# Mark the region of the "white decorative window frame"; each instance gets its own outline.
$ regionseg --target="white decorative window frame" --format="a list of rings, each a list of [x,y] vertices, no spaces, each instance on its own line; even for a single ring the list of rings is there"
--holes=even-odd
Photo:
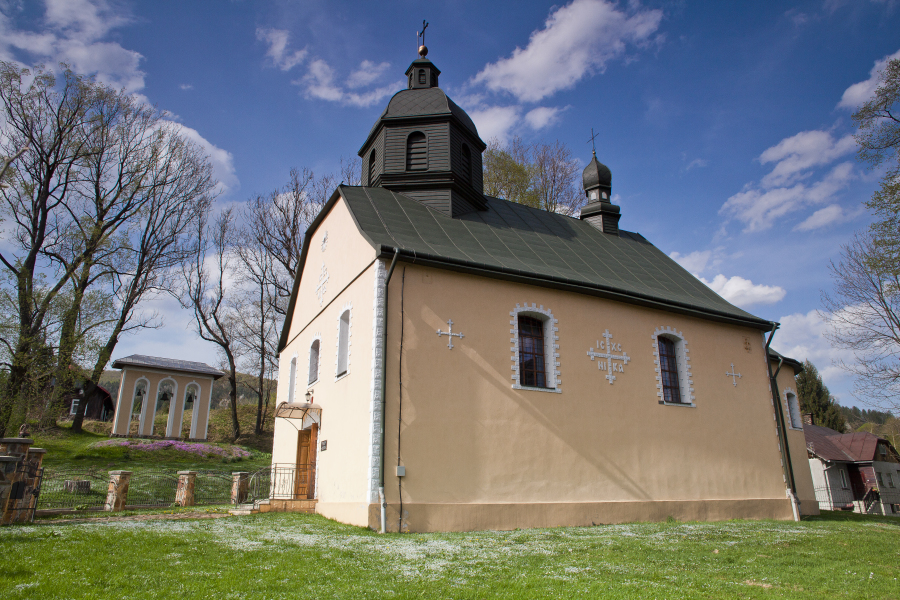
[[[72,416],[76,415],[79,404],[81,399],[78,397],[74,397],[71,403],[69,415]]]
[[[307,383],[306,388],[308,389],[318,383],[321,376],[322,354],[322,336],[320,332],[316,332],[310,342],[308,348],[307,373]],[[313,381],[309,382],[309,368],[311,360],[312,349],[313,345],[317,341],[319,341],[319,354],[317,364],[316,377]]]
[[[335,377],[334,381],[336,382],[346,377],[351,373],[352,340],[353,318],[352,303],[347,303],[341,309],[337,320],[336,339],[335,370]],[[347,370],[343,373],[338,375],[339,369],[340,343],[340,329],[341,317],[345,312],[349,312],[348,327],[347,362]],[[320,361],[321,359],[321,346],[320,348]]]
[[[299,354],[295,351],[292,356],[289,364],[288,377],[288,402],[293,403],[297,396],[297,369]],[[293,379],[292,376],[292,371],[293,373]]]
[[[176,436],[180,437],[183,426],[183,421],[184,411],[186,407],[187,395],[192,386],[196,387],[197,393],[191,409],[192,419],[189,434],[189,439],[196,439],[196,425],[199,419],[199,412],[201,401],[200,396],[202,389],[198,381],[192,379],[189,383],[185,385],[182,402],[181,418],[177,428]]]
[[[153,401],[152,413],[149,415],[150,421],[150,429],[147,435],[153,435],[153,430],[159,397],[161,389],[166,382],[172,382],[173,390],[172,396],[169,407],[169,418],[166,427],[168,430],[173,409],[173,403],[177,397],[179,388],[177,380],[170,376],[166,376],[157,383]],[[140,427],[140,431],[143,432],[145,421],[147,417],[147,406],[142,413]]]
[[[682,332],[670,327],[657,327],[651,337],[655,368],[657,393],[659,404],[671,406],[696,407],[690,361],[688,343]],[[679,379],[679,387],[682,399],[689,399],[689,403],[684,401],[679,403],[665,401],[661,373],[661,366],[658,341],[659,337],[667,338],[675,342],[676,357]]]
[[[786,408],[787,416],[787,424],[789,429],[797,431],[803,431],[803,416],[800,410],[799,398],[796,392],[790,387],[786,387],[782,392],[783,403]],[[800,422],[799,426],[794,426],[794,420],[791,414],[791,410],[789,398],[789,395],[794,397],[794,398],[797,403],[797,411]]]
[[[509,313],[510,317],[511,350],[513,389],[527,390],[556,393],[561,393],[561,376],[559,354],[558,321],[553,315],[551,310],[535,303],[521,305],[517,303],[515,309]],[[539,319],[543,322],[545,367],[548,387],[544,388],[540,387],[525,386],[520,384],[519,339],[518,320],[519,316],[531,316]]]

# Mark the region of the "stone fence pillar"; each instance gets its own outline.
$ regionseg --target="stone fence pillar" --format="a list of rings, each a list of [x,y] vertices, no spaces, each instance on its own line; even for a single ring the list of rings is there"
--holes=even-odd
[[[183,507],[194,506],[194,492],[197,472],[193,471],[177,471],[178,481],[175,502],[178,505]]]
[[[249,472],[232,472],[233,479],[231,497],[231,502],[236,505],[241,504],[246,500],[248,494]]]
[[[122,511],[126,505],[129,485],[132,474],[133,473],[129,471],[118,470],[109,472],[110,477],[107,497],[104,509],[106,511]]]

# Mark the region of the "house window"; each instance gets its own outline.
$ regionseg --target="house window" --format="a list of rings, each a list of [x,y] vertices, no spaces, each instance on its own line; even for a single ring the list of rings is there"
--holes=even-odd
[[[881,472],[876,472],[876,477],[879,487],[882,488],[884,487],[883,477]]]
[[[288,402],[293,404],[294,400],[295,390],[296,377],[297,357],[293,357],[290,363],[289,383],[288,396]]]
[[[413,132],[408,136],[407,143],[406,168],[408,171],[419,170],[427,170],[427,140],[425,134],[421,132]]]
[[[376,151],[373,149],[370,154],[369,160],[368,181],[368,185],[370,186],[374,185],[375,178],[376,174]]]
[[[69,414],[73,416],[76,415],[80,401],[78,398],[73,398],[71,405],[70,412]]]
[[[317,339],[312,342],[310,349],[309,366],[308,381],[308,385],[311,385],[318,380],[320,347],[320,341]]]
[[[421,86],[426,84],[426,74],[424,69],[420,69],[418,72],[418,82]]]
[[[559,366],[559,353],[557,321],[550,310],[533,304],[524,306],[518,305],[510,314],[512,352],[513,388],[561,393],[561,380]]]
[[[519,340],[520,382],[522,386],[547,388],[546,381],[545,347],[542,321],[533,317],[519,316]]]
[[[658,327],[651,336],[656,367],[657,394],[659,403],[679,406],[694,407],[694,392],[687,343],[682,333],[671,327]]]
[[[885,476],[887,480],[887,486],[891,488],[895,487],[894,481],[891,473],[885,473]]]
[[[842,489],[849,489],[849,485],[846,472],[842,468],[839,472],[841,477],[841,485]]]
[[[349,358],[349,341],[350,319],[350,310],[345,310],[342,314],[339,321],[338,349],[337,366],[337,376],[339,377],[346,374],[348,370]]]
[[[786,396],[788,407],[790,423],[792,428],[797,429],[802,429],[802,417],[800,411],[799,403],[796,395],[791,392],[786,392]]]
[[[677,403],[682,403],[680,390],[675,343],[670,339],[663,337],[658,337],[658,346],[660,361],[660,370],[662,379],[663,395],[664,402]]]
[[[461,149],[462,163],[462,177],[465,182],[471,185],[472,181],[471,158],[471,153],[467,145],[463,144]]]

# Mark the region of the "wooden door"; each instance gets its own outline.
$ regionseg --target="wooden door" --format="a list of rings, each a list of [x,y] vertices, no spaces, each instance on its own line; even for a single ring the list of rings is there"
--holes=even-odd
[[[318,425],[313,424],[311,429],[299,431],[297,456],[294,495],[295,499],[313,499],[315,490],[315,473],[317,434]]]

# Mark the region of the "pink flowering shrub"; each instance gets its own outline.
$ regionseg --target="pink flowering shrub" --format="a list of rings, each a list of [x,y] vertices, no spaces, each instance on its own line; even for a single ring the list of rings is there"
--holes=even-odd
[[[201,457],[244,458],[249,458],[251,453],[236,446],[225,448],[209,444],[176,440],[145,440],[111,439],[91,444],[92,448],[113,447],[121,447],[142,452],[151,452],[165,450],[172,450],[196,455]]]

